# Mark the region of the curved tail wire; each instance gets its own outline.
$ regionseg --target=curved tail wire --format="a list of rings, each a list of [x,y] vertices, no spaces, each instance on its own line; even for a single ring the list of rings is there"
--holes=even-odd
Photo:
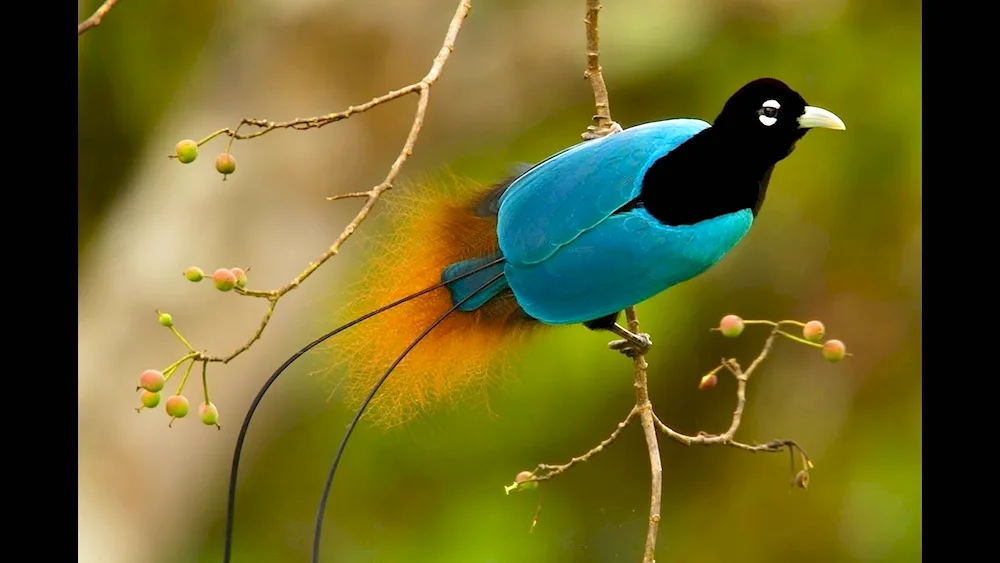
[[[399,355],[373,387],[359,408],[347,429],[332,463],[323,490],[317,514],[314,535],[312,558],[313,563],[318,563],[322,525],[325,511],[331,489],[334,476],[349,439],[368,405],[392,372],[407,355],[412,350],[435,328],[449,316],[456,311],[467,301],[471,299],[504,276],[503,272],[497,274],[477,289],[464,297],[452,306],[410,343],[408,347]]]
[[[399,299],[389,304],[374,310],[334,329],[314,340],[289,357],[270,377],[263,385],[249,407],[237,439],[229,481],[223,559],[223,563],[231,563],[236,489],[239,464],[248,429],[253,416],[263,397],[279,376],[301,356],[328,339],[370,318],[456,281],[473,275],[483,270],[503,262],[504,258],[499,258],[482,266]],[[403,353],[378,382],[357,412],[340,446],[328,479],[321,505],[314,550],[313,560],[318,561],[318,532],[334,472],[343,452],[346,443],[361,415],[376,392],[391,372],[413,347],[446,317],[456,310],[460,305],[473,296],[474,292],[451,308],[448,312],[421,334]],[[500,273],[486,284],[492,284],[504,275]]]

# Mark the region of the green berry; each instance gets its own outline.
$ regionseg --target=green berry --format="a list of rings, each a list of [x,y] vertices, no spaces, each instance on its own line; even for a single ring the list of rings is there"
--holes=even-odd
[[[825,334],[825,327],[821,322],[817,320],[807,322],[803,329],[803,335],[806,340],[817,343],[821,341]]]
[[[515,483],[517,483],[519,489],[526,490],[536,489],[539,483],[536,481],[532,481],[533,473],[529,471],[520,471],[515,478]]]
[[[719,329],[724,336],[731,338],[737,337],[744,331],[744,324],[743,319],[735,315],[727,315],[721,319]]]
[[[831,362],[838,362],[844,359],[846,355],[846,347],[844,343],[838,340],[828,340],[823,346],[822,352],[825,359]]]
[[[243,288],[246,286],[247,281],[247,277],[245,271],[241,268],[236,267],[231,269],[236,278],[236,287]]]
[[[211,401],[206,403],[202,403],[199,408],[199,415],[202,422],[206,425],[217,425],[219,415],[217,407]]]
[[[179,161],[185,164],[193,162],[198,157],[198,146],[196,142],[192,140],[181,140],[176,146],[176,155]]]
[[[183,418],[188,414],[189,406],[189,402],[187,398],[181,395],[174,395],[167,399],[165,407],[168,415],[174,418]]]
[[[219,290],[225,292],[232,290],[235,286],[237,282],[237,278],[233,272],[228,269],[220,268],[215,271],[212,276],[215,287]]]
[[[141,393],[141,401],[144,407],[152,409],[158,406],[161,397],[159,392],[153,392],[145,390]]]
[[[236,168],[236,160],[229,152],[220,154],[217,158],[215,165],[218,172],[224,175],[228,175],[234,173]]]
[[[161,391],[165,383],[165,377],[161,371],[150,369],[145,371],[144,371],[140,378],[140,387],[147,391],[155,393]]]
[[[160,313],[159,320],[160,324],[166,327],[170,327],[173,326],[172,317],[169,313]]]
[[[189,281],[194,282],[199,282],[205,277],[204,273],[200,268],[192,266],[186,269],[183,274]]]

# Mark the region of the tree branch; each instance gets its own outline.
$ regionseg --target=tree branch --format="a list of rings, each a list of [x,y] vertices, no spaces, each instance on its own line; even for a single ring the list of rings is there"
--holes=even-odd
[[[106,0],[92,15],[78,25],[78,37],[92,28],[99,26],[102,22],[103,19],[112,8],[117,4],[118,0]]]
[[[634,382],[636,401],[632,410],[609,437],[584,455],[574,458],[566,464],[556,466],[541,464],[527,477],[504,489],[509,491],[525,484],[551,479],[580,462],[585,461],[615,440],[634,415],[638,413],[648,449],[651,471],[650,515],[642,563],[653,563],[659,524],[662,492],[662,467],[656,431],[655,418],[648,394],[647,373],[648,366],[644,354],[636,353],[632,355],[634,365]],[[599,37],[598,16],[601,6],[599,0],[587,0],[585,22],[587,50],[587,64],[584,76],[589,79],[594,94],[596,114],[593,118],[595,122],[580,136],[586,140],[592,140],[622,131],[621,126],[612,120],[608,95],[599,60]],[[634,307],[628,307],[625,312],[630,333],[638,334],[639,322]],[[538,471],[546,471],[538,476]]]
[[[651,470],[651,484],[650,513],[643,558],[643,563],[653,563],[660,519],[660,512],[662,493],[662,464],[658,444],[653,409],[648,397],[647,372],[648,365],[643,354],[636,354],[633,359],[635,368],[634,383],[636,391],[636,408],[639,413],[649,455]],[[634,307],[630,307],[625,310],[630,332],[638,334],[639,322]]]
[[[643,558],[643,563],[653,563],[660,518],[660,512],[662,493],[662,464],[660,455],[652,406],[649,400],[646,371],[648,367],[644,354],[637,353],[633,355],[634,369],[634,384],[636,396],[635,406],[627,421],[634,413],[638,413],[648,449],[651,471],[651,484],[650,513]],[[594,117],[595,124],[590,126],[582,136],[586,141],[622,131],[621,126],[612,120],[607,89],[604,80],[599,58],[599,29],[598,16],[602,7],[599,0],[587,0],[585,22],[586,36],[587,64],[584,76],[589,79],[594,94],[596,115]],[[625,311],[630,333],[638,334],[639,321],[634,307],[628,307]]]
[[[196,361],[228,363],[246,351],[261,337],[271,318],[278,302],[282,297],[299,286],[328,260],[339,253],[341,246],[348,240],[367,217],[383,193],[392,188],[404,164],[411,155],[422,128],[428,105],[430,90],[439,77],[446,62],[452,52],[461,26],[471,8],[470,0],[461,0],[449,26],[442,45],[426,75],[418,81],[356,106],[351,106],[345,110],[321,116],[281,122],[249,118],[242,119],[235,129],[226,128],[215,131],[196,143],[200,146],[221,135],[229,136],[228,152],[234,140],[252,139],[278,129],[289,129],[302,130],[321,127],[366,111],[382,104],[413,93],[418,95],[417,105],[410,130],[399,153],[381,183],[366,191],[330,196],[328,200],[364,197],[366,201],[360,210],[331,245],[300,273],[282,287],[270,290],[254,290],[237,286],[232,289],[239,295],[268,299],[268,307],[258,328],[246,342],[226,355],[213,355],[200,351],[196,352]],[[259,131],[246,134],[238,133],[243,126],[259,127]],[[191,353],[196,351],[185,343]]]

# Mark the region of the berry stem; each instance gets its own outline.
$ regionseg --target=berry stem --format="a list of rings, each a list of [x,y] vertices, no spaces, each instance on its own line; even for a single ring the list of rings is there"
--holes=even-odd
[[[188,341],[184,338],[174,326],[168,327],[171,331],[190,352],[195,352],[195,351]]]
[[[202,376],[203,390],[205,403],[210,403],[208,386],[207,381],[207,361],[202,361],[203,367],[202,372]]]
[[[188,379],[190,373],[195,363],[193,359],[188,365],[188,366],[180,384],[176,392],[176,395],[181,395],[183,389]]]
[[[764,324],[770,326],[793,325],[801,327],[805,327],[805,323],[800,321],[792,320],[783,320],[776,322],[768,320],[744,320],[744,324]]]
[[[189,359],[194,358],[197,354],[197,352],[192,351],[166,368],[163,372],[165,376],[165,382],[168,380],[180,364]]]
[[[707,377],[716,374],[724,367],[725,367],[725,363],[721,363],[721,364],[702,377]]]
[[[793,335],[781,330],[776,331],[783,336],[797,342],[813,347],[818,348],[823,348],[822,344],[812,342],[799,337]]]

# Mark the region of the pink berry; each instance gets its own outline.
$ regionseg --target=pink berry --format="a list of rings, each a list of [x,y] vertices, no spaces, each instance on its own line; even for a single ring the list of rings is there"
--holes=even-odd
[[[743,319],[735,315],[727,315],[721,319],[719,329],[724,336],[731,338],[737,337],[744,331],[744,323]]]
[[[161,371],[150,369],[143,372],[140,378],[140,387],[147,391],[155,393],[161,391],[165,383],[165,377]]]
[[[217,171],[225,176],[234,173],[236,168],[236,159],[229,153],[221,153],[216,160],[216,167]]]
[[[821,321],[816,320],[807,322],[803,329],[803,335],[805,339],[811,342],[821,342],[825,334],[825,328]]]
[[[215,271],[212,276],[215,286],[218,290],[226,292],[232,290],[235,286],[237,282],[237,279],[235,275],[230,269],[220,268]]]
[[[715,387],[718,381],[718,376],[714,373],[710,373],[710,374],[703,376],[699,384],[699,389],[702,390],[709,389]]]
[[[846,354],[846,347],[844,343],[838,340],[828,340],[823,346],[822,352],[825,359],[831,362],[838,362],[843,360]]]
[[[199,415],[202,422],[206,425],[217,425],[218,419],[218,411],[216,406],[213,403],[209,402],[207,403],[202,403],[199,408]]]
[[[188,414],[189,406],[189,402],[187,398],[181,395],[175,395],[168,398],[166,402],[165,408],[168,415],[174,418],[183,418]]]
[[[241,268],[232,268],[231,270],[236,278],[236,286],[240,288],[245,288],[247,281],[247,277],[245,271]]]

